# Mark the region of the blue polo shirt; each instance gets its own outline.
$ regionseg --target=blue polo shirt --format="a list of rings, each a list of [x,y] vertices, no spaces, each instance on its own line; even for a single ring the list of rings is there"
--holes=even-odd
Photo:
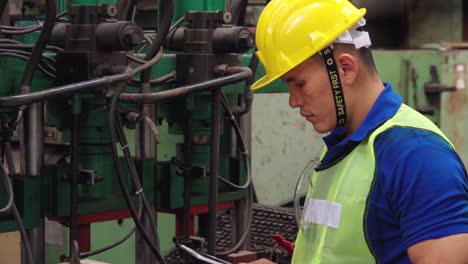
[[[447,142],[437,135],[425,130],[403,127],[394,127],[382,133],[375,141],[376,169],[375,179],[368,197],[367,212],[364,225],[368,244],[378,263],[410,263],[406,250],[412,245],[422,241],[462,233],[468,233],[468,179],[463,163]],[[402,102],[402,98],[393,91],[390,84],[385,83],[385,88],[378,98],[363,122],[354,134],[346,138],[344,129],[339,127],[323,139],[329,150],[321,162],[320,167],[326,167],[339,161],[348,154],[364,139],[384,122],[392,117],[398,110]]]

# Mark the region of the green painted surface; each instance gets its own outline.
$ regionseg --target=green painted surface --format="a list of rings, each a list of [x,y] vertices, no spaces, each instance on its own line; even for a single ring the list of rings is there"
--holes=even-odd
[[[125,236],[130,231],[133,226],[133,221],[130,219],[126,219],[121,222],[115,221],[117,220],[91,224],[91,231],[92,239],[91,246],[91,250],[95,250],[109,245]],[[89,257],[89,259],[115,264],[127,264],[135,262],[135,235],[132,235],[128,240],[111,250]],[[172,215],[162,213],[158,213],[158,229],[160,240],[161,251],[166,252],[173,248],[172,238],[175,233],[175,217]],[[67,243],[68,239],[68,233],[64,227],[61,236],[61,244],[46,244],[46,259],[45,263],[59,263],[60,256],[68,253]]]

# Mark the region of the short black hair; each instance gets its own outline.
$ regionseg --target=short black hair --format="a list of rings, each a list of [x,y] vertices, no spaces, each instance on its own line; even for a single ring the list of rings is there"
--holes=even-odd
[[[358,54],[363,63],[368,67],[368,69],[374,72],[377,72],[377,70],[373,56],[370,48],[363,47],[358,49]]]

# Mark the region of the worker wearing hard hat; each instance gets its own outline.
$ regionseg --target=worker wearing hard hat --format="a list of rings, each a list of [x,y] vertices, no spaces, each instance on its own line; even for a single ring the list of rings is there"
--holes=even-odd
[[[382,83],[377,73],[369,47],[371,43],[368,33],[359,29],[365,24],[365,9],[358,9],[346,0],[273,0],[266,6],[259,19],[256,33],[257,55],[267,74],[252,85],[252,89],[258,89],[279,78],[290,87],[289,105],[293,108],[298,108],[301,115],[313,125],[315,130],[321,133],[331,132],[324,139],[326,146],[319,164],[311,177],[311,186],[308,191],[293,255],[293,263],[468,263],[468,183],[466,171],[452,144],[434,124],[416,111],[402,103],[402,99],[392,89],[390,83]]]

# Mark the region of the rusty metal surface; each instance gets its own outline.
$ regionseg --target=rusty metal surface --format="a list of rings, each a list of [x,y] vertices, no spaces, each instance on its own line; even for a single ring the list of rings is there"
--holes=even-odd
[[[468,141],[467,137],[468,125],[468,89],[459,87],[459,89],[453,92],[442,93],[441,114],[441,128],[452,142],[455,146],[459,154],[464,162],[465,166],[468,164]],[[445,53],[444,66],[443,64],[442,82],[456,86],[456,77],[460,78],[455,71],[457,64],[465,65],[464,81],[466,84],[468,80],[466,74],[466,64],[468,60],[468,50],[453,50]]]

